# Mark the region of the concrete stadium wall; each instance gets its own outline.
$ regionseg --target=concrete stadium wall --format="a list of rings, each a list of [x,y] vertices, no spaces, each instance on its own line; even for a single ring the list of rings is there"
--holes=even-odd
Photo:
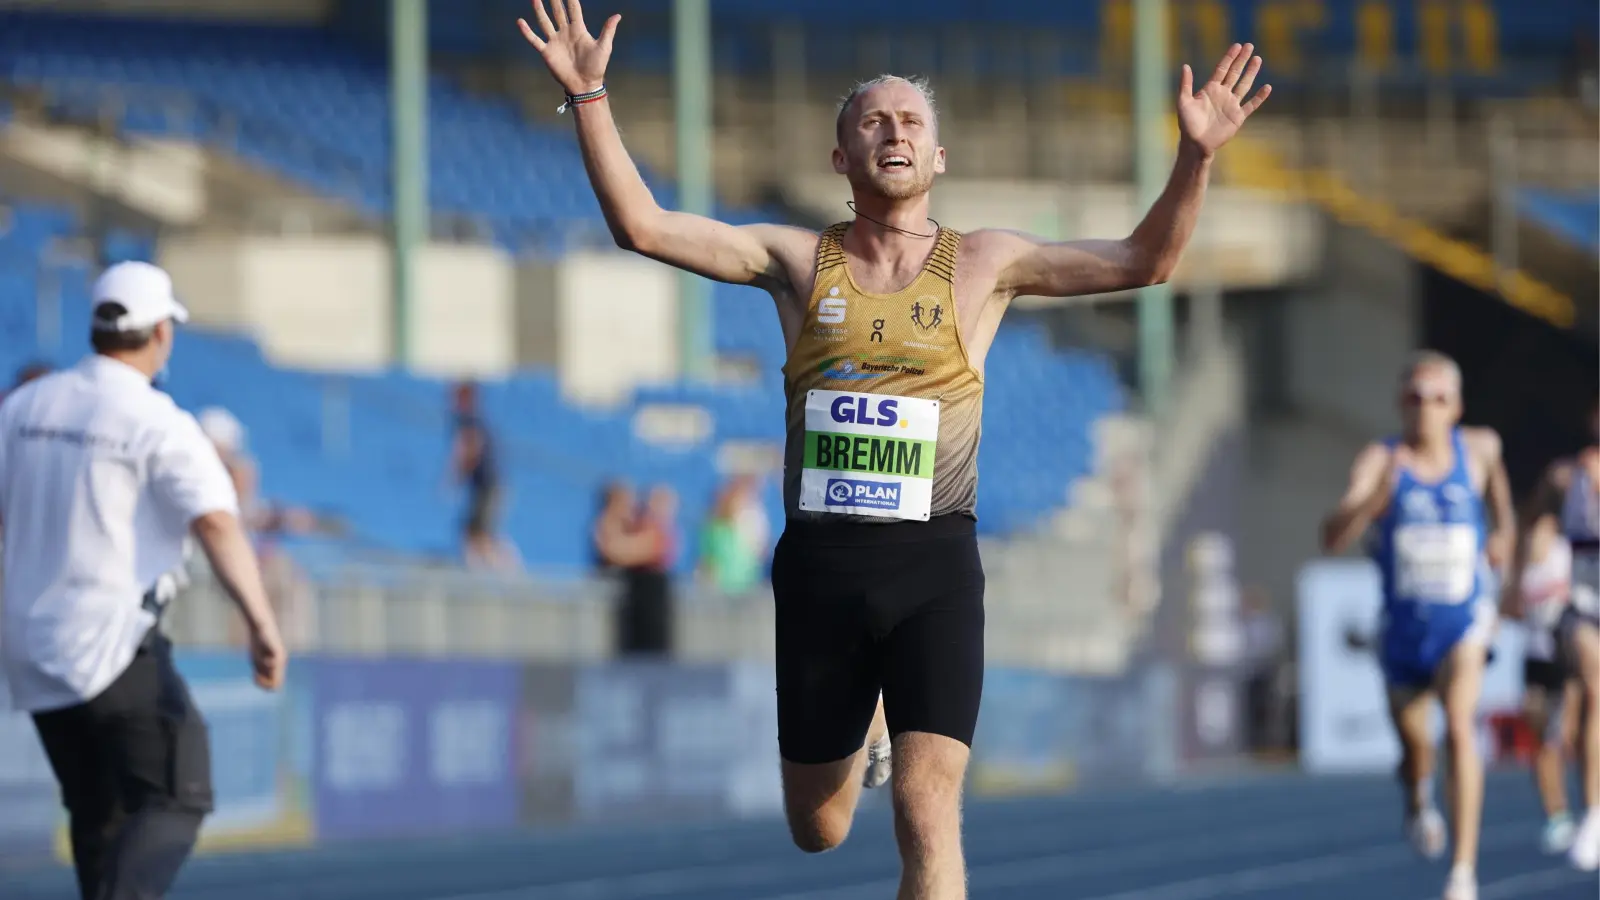
[[[287,365],[316,369],[356,370],[384,367],[391,360],[390,260],[386,243],[377,237],[278,238],[200,235],[167,240],[160,247],[159,262],[168,269],[197,322],[253,335],[271,360]],[[515,364],[512,330],[512,266],[505,254],[495,248],[433,244],[420,251],[417,295],[409,323],[416,369],[443,376],[501,374]]]
[[[208,159],[203,151],[189,142],[138,137],[126,142],[100,140],[75,130],[25,122],[13,122],[0,129],[0,154],[18,163],[106,195],[161,222],[181,226],[195,225],[207,215],[209,198],[207,184]]]
[[[1315,286],[1289,295],[1285,332],[1288,401],[1294,408],[1343,423],[1376,436],[1399,428],[1397,404],[1399,370],[1420,342],[1421,290],[1418,267],[1401,249],[1361,229],[1331,223],[1327,230],[1323,264]]]
[[[585,253],[568,256],[557,266],[554,286],[557,365],[564,395],[577,402],[605,404],[619,400],[636,384],[671,380],[678,372],[677,331],[677,276],[671,269],[629,253]]]

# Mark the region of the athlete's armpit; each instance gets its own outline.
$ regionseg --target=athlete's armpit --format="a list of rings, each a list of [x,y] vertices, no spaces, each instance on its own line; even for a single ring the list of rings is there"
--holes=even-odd
[[[1120,291],[1158,283],[1161,279],[1156,263],[1139,252],[1129,240],[1091,240],[1056,242],[1019,232],[999,230],[984,230],[968,235],[982,268],[995,273],[996,293],[1008,300],[1017,296],[1072,297]]]

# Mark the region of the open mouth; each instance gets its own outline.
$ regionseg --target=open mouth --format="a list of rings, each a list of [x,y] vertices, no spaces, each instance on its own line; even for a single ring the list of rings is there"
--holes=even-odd
[[[911,167],[911,161],[908,157],[900,155],[892,155],[881,158],[878,162],[879,169],[888,169],[892,170],[907,169]]]

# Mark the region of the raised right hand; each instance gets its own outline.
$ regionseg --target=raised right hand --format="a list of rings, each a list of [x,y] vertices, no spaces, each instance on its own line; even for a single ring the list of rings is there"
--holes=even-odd
[[[537,32],[524,18],[518,20],[523,36],[540,54],[552,75],[569,96],[595,91],[602,86],[617,26],[621,18],[619,14],[612,15],[605,23],[598,38],[590,35],[585,25],[580,0],[550,0],[551,13],[547,14],[544,0],[532,0],[535,18],[539,28]]]

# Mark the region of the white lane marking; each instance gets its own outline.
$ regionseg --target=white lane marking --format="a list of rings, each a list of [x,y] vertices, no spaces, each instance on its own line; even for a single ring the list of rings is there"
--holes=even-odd
[[[1271,888],[1301,885],[1363,871],[1380,870],[1410,861],[1416,854],[1398,838],[1392,842],[1331,855],[1289,861],[1103,895],[1085,900],[1207,900]],[[1036,864],[1041,860],[1030,860],[976,868],[971,879],[985,887],[996,884],[1014,886],[1047,877],[1070,875],[1073,870],[1067,864],[1072,857],[1083,858],[1083,853],[1050,860],[1052,871],[1041,872]],[[883,896],[886,889],[892,890],[898,882],[886,879],[869,884],[830,890],[791,893],[762,900],[863,900]],[[1530,823],[1507,823],[1484,831],[1482,847],[1493,848],[1524,842]],[[1216,839],[1237,845],[1243,836],[1236,832]],[[1172,857],[1166,854],[1153,861],[1160,862]],[[1319,823],[1326,834],[1325,818]],[[1148,845],[1144,850],[1155,850],[1157,845]],[[1282,825],[1274,831],[1283,833]]]
[[[1261,890],[1265,888],[1311,883],[1334,877],[1344,877],[1354,872],[1389,868],[1415,859],[1414,851],[1401,841],[1338,854],[1298,860],[1105,895],[1086,900],[1205,900]],[[1479,846],[1492,849],[1524,842],[1531,823],[1508,823],[1484,830]]]
[[[1600,889],[1600,876],[1567,868],[1557,868],[1523,873],[1480,885],[1478,900],[1511,900],[1517,898],[1536,896],[1535,892],[1542,892],[1572,884],[1577,884],[1587,881]],[[1437,900],[1438,894],[1432,894],[1421,900]]]
[[[1155,843],[1134,844],[974,866],[968,879],[984,888],[1009,887],[1088,875],[1131,871],[1183,861],[1215,859],[1219,851],[1275,849],[1293,849],[1331,837],[1358,838],[1370,835],[1369,823],[1362,822],[1359,829],[1341,831],[1332,823],[1326,810],[1313,817],[1244,830],[1179,837]],[[874,900],[894,891],[898,878],[885,878],[866,883],[776,895],[764,895],[754,900]],[[1384,844],[1380,849],[1393,853],[1395,844]]]

